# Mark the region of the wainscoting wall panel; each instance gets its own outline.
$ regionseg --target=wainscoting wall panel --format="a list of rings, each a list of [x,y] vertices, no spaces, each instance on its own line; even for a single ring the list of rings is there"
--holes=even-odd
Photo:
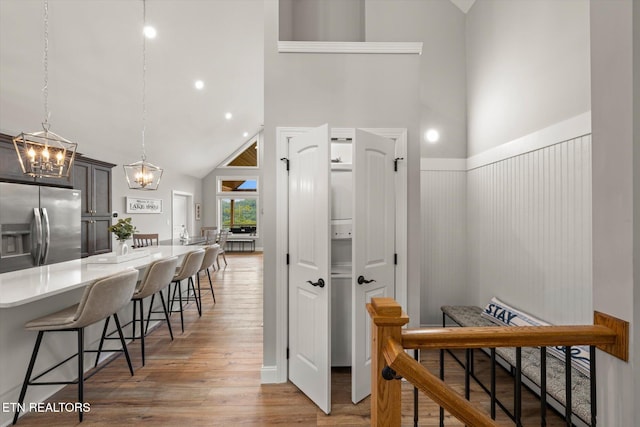
[[[476,301],[468,291],[467,280],[467,243],[466,196],[467,174],[465,170],[422,170],[421,175],[421,207],[423,239],[422,244],[424,261],[421,267],[422,286],[421,293],[421,325],[436,325],[441,323],[440,305],[448,304],[472,304]]]
[[[576,323],[592,323],[591,200],[591,136],[587,135],[478,167],[467,171],[467,253],[467,291],[474,296],[474,304],[484,306],[493,295],[525,311],[557,324]],[[431,264],[428,250],[425,264]],[[431,203],[423,199],[424,208]]]

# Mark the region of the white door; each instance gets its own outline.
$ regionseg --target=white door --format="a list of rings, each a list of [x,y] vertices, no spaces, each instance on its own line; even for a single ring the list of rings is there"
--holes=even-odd
[[[190,195],[174,192],[172,198],[172,239],[178,239],[182,230],[183,225],[189,230],[190,226],[189,215]]]
[[[352,266],[353,270],[352,297],[352,400],[355,404],[370,394],[371,362],[371,333],[370,320],[364,305],[374,297],[395,297],[395,267],[394,263],[395,243],[395,179],[394,164],[395,144],[392,140],[357,129],[353,149],[354,156],[353,163],[353,227]]]
[[[330,149],[328,125],[324,125],[303,135],[291,138],[289,142],[289,252],[290,256],[289,273],[289,371],[289,379],[328,415],[331,410],[330,356],[331,352],[330,317],[331,289],[330,270]]]

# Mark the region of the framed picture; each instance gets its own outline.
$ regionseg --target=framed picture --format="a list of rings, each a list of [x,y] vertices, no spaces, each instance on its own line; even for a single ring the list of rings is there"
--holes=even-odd
[[[130,197],[126,197],[126,213],[151,213],[158,214],[162,213],[162,199],[151,199]]]
[[[195,203],[195,220],[200,220],[201,218],[201,204],[199,203]]]

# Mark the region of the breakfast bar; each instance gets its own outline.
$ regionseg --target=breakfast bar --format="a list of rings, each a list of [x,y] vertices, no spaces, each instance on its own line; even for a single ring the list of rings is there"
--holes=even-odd
[[[16,402],[35,340],[36,333],[24,330],[24,324],[33,319],[60,310],[80,300],[84,287],[93,281],[127,269],[134,268],[142,272],[153,261],[174,256],[182,257],[195,248],[187,246],[155,246],[131,251],[132,259],[117,263],[102,255],[0,274],[0,357],[3,362],[0,366],[0,400],[5,403]],[[75,340],[70,334],[54,334],[43,341],[42,359],[37,362],[36,370],[55,364],[74,353]],[[30,388],[26,398],[26,402],[39,402],[44,400],[60,388],[60,386]],[[74,363],[69,363],[51,373],[52,380],[70,379],[75,378]],[[86,348],[94,348],[100,337],[102,324],[86,328]],[[0,425],[7,425],[13,414],[3,410],[0,414]],[[124,323],[131,319],[130,309],[120,315]],[[85,366],[94,366],[91,362]]]

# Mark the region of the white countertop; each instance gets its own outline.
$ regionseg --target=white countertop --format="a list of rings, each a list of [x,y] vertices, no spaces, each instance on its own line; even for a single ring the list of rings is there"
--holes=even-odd
[[[180,256],[199,248],[195,246],[151,246],[143,249],[149,251],[149,255],[147,256],[116,264],[103,264],[91,263],[91,257],[11,272],[0,274],[0,308],[10,308],[42,299],[85,286],[93,281],[132,267],[138,269],[143,269],[153,261],[173,256]]]

